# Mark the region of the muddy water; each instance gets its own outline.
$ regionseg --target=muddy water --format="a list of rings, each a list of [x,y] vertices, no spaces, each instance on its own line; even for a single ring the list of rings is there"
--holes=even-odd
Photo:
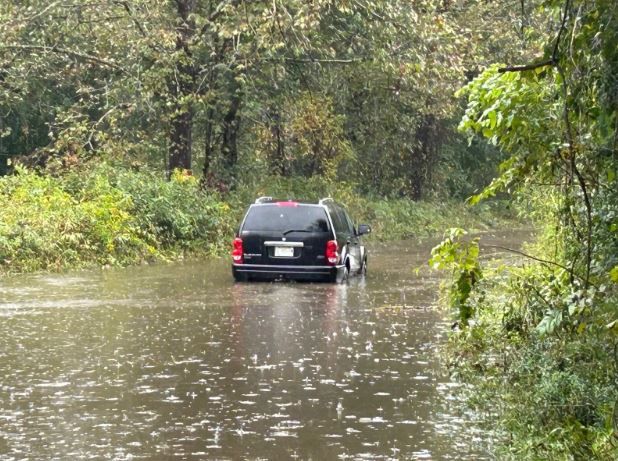
[[[342,285],[285,283],[233,284],[227,260],[70,274],[19,277],[0,280],[0,459],[317,459],[478,459],[486,456],[482,436],[471,431],[468,416],[452,400],[458,384],[449,381],[437,352],[451,324],[446,315],[436,309],[438,278],[424,268],[433,242],[372,246],[368,277]],[[505,246],[517,244],[525,234],[505,233],[484,238]]]

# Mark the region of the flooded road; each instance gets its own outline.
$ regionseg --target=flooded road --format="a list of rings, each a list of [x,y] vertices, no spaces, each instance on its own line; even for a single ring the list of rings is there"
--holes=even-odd
[[[451,323],[436,307],[439,280],[425,265],[434,242],[372,246],[368,277],[342,285],[286,283],[233,284],[228,260],[153,266],[63,275],[24,276],[0,280],[0,460],[133,459],[476,459],[486,456],[476,436],[469,431],[468,417],[452,401],[457,384],[450,382],[437,354]],[[494,235],[489,243],[516,247],[526,232]]]

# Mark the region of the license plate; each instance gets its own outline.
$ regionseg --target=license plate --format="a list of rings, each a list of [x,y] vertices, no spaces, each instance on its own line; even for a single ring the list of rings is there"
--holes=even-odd
[[[274,250],[274,256],[277,257],[293,257],[294,255],[294,248],[292,247],[275,247]]]

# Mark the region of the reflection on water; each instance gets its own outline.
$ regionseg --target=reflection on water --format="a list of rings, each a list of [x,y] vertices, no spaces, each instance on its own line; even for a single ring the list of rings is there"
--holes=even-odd
[[[461,414],[450,402],[454,386],[442,370],[437,351],[449,324],[435,308],[437,284],[434,274],[413,275],[413,269],[424,263],[431,245],[374,247],[368,277],[346,285],[278,283],[233,284],[227,261],[147,267],[73,275],[17,277],[0,282],[0,459],[59,459],[80,458],[111,459],[338,459],[454,459],[482,457],[482,452],[467,428],[470,415]]]

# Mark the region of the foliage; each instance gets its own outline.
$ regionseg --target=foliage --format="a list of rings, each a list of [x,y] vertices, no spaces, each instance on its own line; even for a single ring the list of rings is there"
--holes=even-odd
[[[194,253],[220,254],[227,246],[227,240],[231,232],[230,207],[216,195],[209,194],[200,189],[196,178],[176,170],[170,181],[166,181],[160,175],[147,171],[135,173],[126,170],[110,169],[97,169],[96,174],[109,175],[117,188],[129,196],[134,204],[134,210],[138,224],[149,233],[155,236],[158,246],[164,249],[189,249]]]
[[[614,459],[618,453],[614,441],[614,414],[616,391],[615,335],[608,330],[605,320],[601,316],[581,329],[578,324],[580,300],[565,295],[553,268],[531,265],[521,268],[502,266],[485,270],[485,276],[470,297],[475,307],[475,323],[451,336],[449,347],[450,365],[454,374],[475,386],[467,401],[480,413],[492,415],[483,423],[483,427],[499,440],[497,456],[501,459]],[[596,295],[592,306],[610,317],[616,302]],[[548,312],[560,312],[564,319],[547,329]]]
[[[272,170],[282,175],[287,175],[291,172],[308,176],[318,175],[331,180],[336,177],[341,163],[352,158],[352,149],[344,134],[343,124],[344,116],[335,114],[332,102],[327,98],[314,97],[310,94],[303,94],[286,104],[283,113],[277,114],[277,125],[270,127],[259,127],[258,132],[261,142],[256,146],[258,157],[262,156]]]
[[[538,244],[527,251],[534,264],[485,278],[472,298],[477,316],[475,324],[452,339],[458,370],[479,387],[472,399],[483,408],[491,408],[504,436],[503,455],[515,459],[615,459],[618,388],[615,351],[618,346],[616,326],[617,289],[614,278],[618,249],[616,156],[618,107],[617,103],[618,35],[615,0],[542,2],[539,11],[556,19],[553,33],[541,58],[522,66],[493,65],[460,92],[469,99],[460,127],[466,134],[482,136],[510,156],[502,165],[501,174],[490,186],[471,200],[476,203],[501,191],[509,191],[530,204],[543,230]]]
[[[8,0],[0,6],[0,154],[39,167],[51,157],[118,159],[128,164],[137,161],[171,173],[174,168],[201,169],[208,187],[219,187],[222,182],[233,188],[247,179],[248,169],[239,166],[265,162],[268,170],[286,176],[316,173],[347,176],[361,184],[365,192],[420,198],[433,194],[445,196],[444,184],[457,185],[454,194],[465,195],[466,181],[440,173],[442,165],[461,166],[449,153],[460,147],[462,137],[454,132],[452,121],[460,105],[452,93],[494,54],[504,59],[514,55],[518,43],[535,39],[533,26],[524,34],[513,20],[519,11],[506,3],[490,7],[478,1],[455,2],[425,1],[412,5],[404,1],[304,1],[180,0],[173,2],[104,0],[94,3],[33,1],[26,3]],[[487,157],[485,162],[475,162],[482,188],[486,177],[493,173],[496,162]],[[499,38],[484,28],[484,17],[504,30]],[[537,17],[527,8],[527,24],[534,25]]]
[[[449,290],[450,306],[458,312],[459,323],[467,327],[469,319],[474,315],[474,308],[469,299],[473,289],[482,276],[482,270],[478,259],[479,255],[479,237],[468,241],[462,240],[466,233],[462,228],[452,228],[447,233],[444,240],[432,249],[429,264],[433,269],[447,270],[451,272],[452,283]]]
[[[81,266],[84,261],[100,264],[125,264],[150,257],[157,252],[147,237],[142,234],[131,212],[133,205],[130,198],[111,186],[105,178],[99,178],[88,185],[80,196],[74,196],[65,191],[60,181],[49,176],[42,176],[26,170],[19,170],[17,175],[3,178],[0,183],[0,195],[4,203],[12,203],[0,211],[0,263],[5,271],[17,272],[47,269],[57,270],[67,267]]]
[[[12,203],[0,211],[0,267],[3,272],[23,272],[43,270],[57,270],[96,265],[124,265],[182,255],[183,250],[190,249],[192,253],[221,253],[232,231],[229,207],[221,201],[200,191],[195,179],[178,175],[169,182],[150,172],[137,172],[115,168],[103,164],[91,169],[83,167],[59,179],[19,168],[17,174],[0,179],[0,197],[4,203]]]
[[[145,168],[127,168],[107,163],[85,163],[62,169],[62,175],[41,174],[18,167],[16,174],[0,178],[0,200],[11,205],[0,211],[0,273],[71,269],[92,266],[123,265],[202,254],[219,255],[227,254],[230,240],[246,206],[260,195],[316,200],[329,195],[347,204],[358,221],[372,224],[375,239],[381,240],[432,235],[447,222],[459,222],[483,228],[496,224],[494,211],[486,210],[482,213],[469,213],[458,203],[436,205],[430,202],[392,201],[360,195],[353,184],[335,183],[320,176],[300,178],[265,177],[260,184],[245,185],[225,196],[203,192],[196,178],[178,169],[168,181],[160,174]],[[513,219],[506,214],[502,219]]]
[[[472,357],[508,346],[523,359],[509,357],[510,384],[540,382],[544,398],[567,410],[542,412],[543,418],[521,418],[526,424],[504,424],[515,436],[516,456],[543,458],[606,454],[610,438],[599,422],[609,414],[607,396],[616,391],[603,374],[581,372],[593,356],[610,369],[611,347],[615,345],[618,266],[618,188],[617,169],[618,21],[616,0],[536,0],[525,2],[362,0],[241,0],[27,1],[8,0],[0,3],[0,175],[19,163],[30,166],[0,180],[0,195],[6,205],[0,212],[0,266],[7,272],[136,262],[180,255],[186,250],[222,253],[243,207],[261,193],[286,197],[317,198],[328,194],[347,204],[358,219],[373,224],[376,238],[397,238],[431,234],[440,227],[484,225],[498,215],[503,202],[486,201],[472,212],[448,200],[481,190],[501,163],[499,176],[471,202],[510,192],[545,226],[543,243],[534,258],[542,263],[526,272],[506,275],[513,298],[498,297],[492,306],[475,297],[493,286],[486,276],[478,282],[477,246],[466,244],[455,235],[435,251],[435,263],[456,269],[455,299],[463,324],[471,315],[488,320],[461,333]],[[505,401],[502,415],[528,414],[540,402],[524,391]],[[453,128],[462,111],[460,96],[467,98],[459,134]],[[491,66],[497,62],[524,62],[523,66]],[[511,387],[496,387],[503,396],[510,397]],[[576,413],[584,404],[588,417]],[[458,97],[453,92],[468,81]],[[431,196],[441,203],[422,201]]]

